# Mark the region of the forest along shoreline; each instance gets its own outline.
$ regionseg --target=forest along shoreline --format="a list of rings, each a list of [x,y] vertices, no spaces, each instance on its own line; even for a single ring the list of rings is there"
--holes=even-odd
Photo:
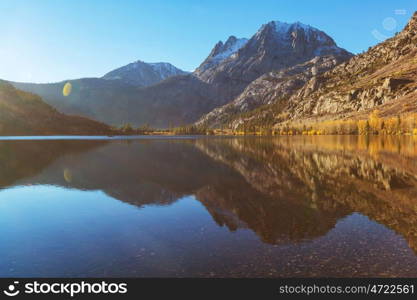
[[[283,125],[273,126],[255,126],[255,125],[244,127],[238,130],[234,130],[226,127],[214,128],[207,128],[203,126],[193,125],[164,129],[153,129],[147,125],[135,128],[130,124],[126,124],[120,127],[112,129],[115,133],[127,135],[267,135],[358,135],[413,135],[417,136],[417,113],[413,113],[405,115],[398,115],[394,117],[381,117],[379,110],[374,110],[369,115],[367,119],[360,119],[356,120],[352,119],[323,121],[315,123],[314,121],[294,122],[290,122]]]

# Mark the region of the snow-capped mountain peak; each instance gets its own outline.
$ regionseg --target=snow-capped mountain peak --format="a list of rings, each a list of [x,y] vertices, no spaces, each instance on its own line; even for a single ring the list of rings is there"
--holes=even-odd
[[[179,75],[184,75],[188,73],[177,68],[171,64],[166,62],[148,63],[139,60],[114,70],[104,75],[102,79],[115,80],[122,80],[133,85],[142,86],[147,86],[155,84],[169,77]]]
[[[242,92],[249,83],[267,72],[283,70],[305,62],[310,60],[317,56],[332,55],[340,55],[348,58],[350,54],[337,46],[333,39],[323,32],[313,27],[300,22],[288,23],[277,21],[272,21],[261,26],[259,30],[248,40],[239,40],[234,37],[230,37],[226,43],[218,43],[207,58],[194,73],[199,79],[207,83],[215,85],[218,90],[225,90],[228,98],[232,99]]]

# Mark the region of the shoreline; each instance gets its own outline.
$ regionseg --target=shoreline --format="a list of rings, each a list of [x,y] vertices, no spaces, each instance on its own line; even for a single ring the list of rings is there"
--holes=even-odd
[[[371,134],[367,135],[355,134],[268,134],[258,134],[212,134],[211,135],[205,134],[180,135],[166,134],[155,134],[133,135],[60,135],[26,135],[18,136],[14,135],[8,136],[0,136],[0,141],[17,140],[94,140],[123,140],[146,139],[191,139],[215,137],[222,137],[226,138],[233,137],[300,137],[325,137],[323,136],[332,137],[364,137],[362,138],[381,137],[392,138],[399,137],[417,137],[417,135],[409,134],[409,133],[393,135],[383,134]]]

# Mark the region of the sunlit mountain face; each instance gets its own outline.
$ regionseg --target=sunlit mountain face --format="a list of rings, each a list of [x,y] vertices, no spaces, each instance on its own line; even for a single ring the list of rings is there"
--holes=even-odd
[[[0,276],[180,276],[214,277],[347,276],[417,276],[417,166],[415,159],[417,140],[412,137],[395,137],[317,136],[313,137],[247,138],[218,138],[99,140],[0,141],[0,148],[0,236]]]

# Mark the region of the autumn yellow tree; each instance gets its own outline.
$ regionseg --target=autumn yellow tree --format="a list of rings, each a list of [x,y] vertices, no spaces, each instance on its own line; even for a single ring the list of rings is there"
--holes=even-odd
[[[375,110],[370,114],[369,119],[369,125],[371,133],[376,134],[377,134],[380,132],[381,128],[381,120],[379,116],[379,111],[377,110]]]
[[[370,127],[369,122],[368,120],[359,120],[357,125],[358,127],[358,133],[361,135],[368,135],[370,131]]]

